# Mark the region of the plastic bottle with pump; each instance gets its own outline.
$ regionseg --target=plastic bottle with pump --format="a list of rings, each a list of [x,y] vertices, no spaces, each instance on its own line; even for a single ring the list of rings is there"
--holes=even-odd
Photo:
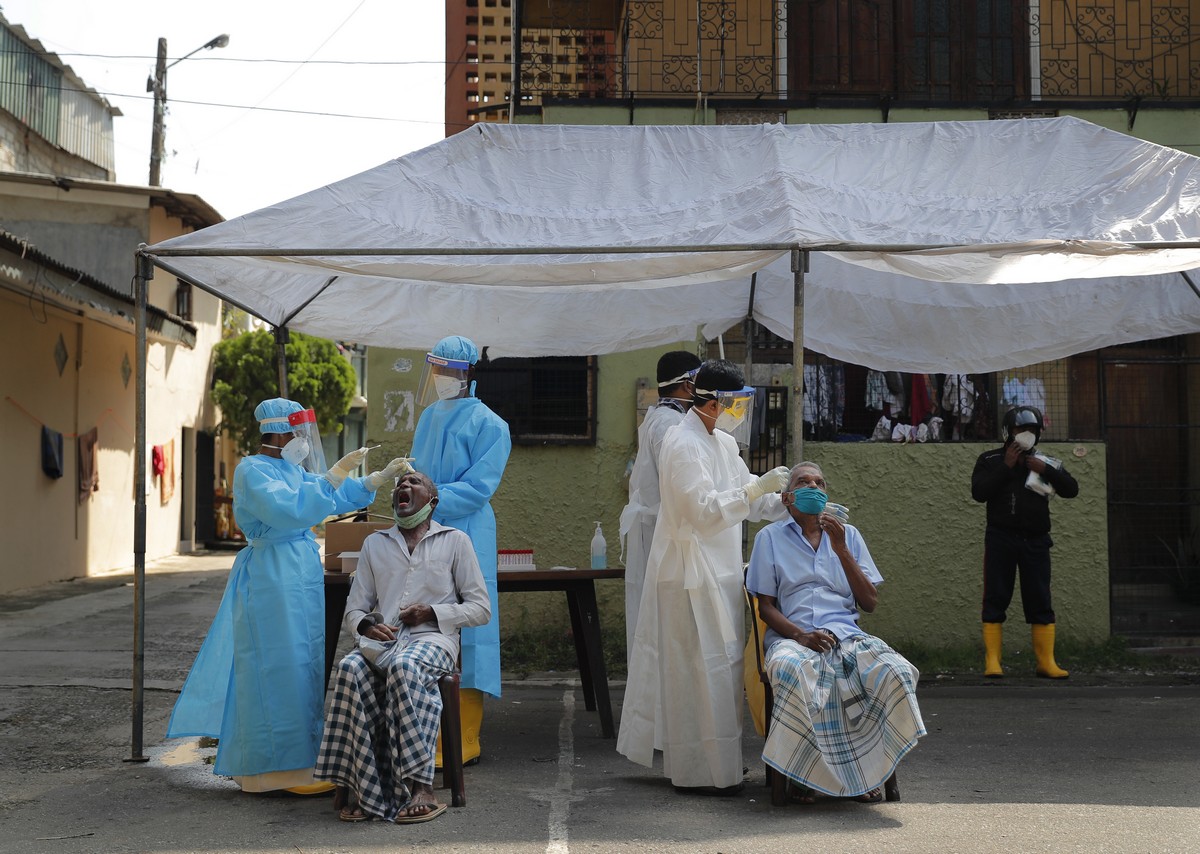
[[[591,541],[590,551],[591,555],[591,569],[607,569],[607,557],[606,553],[607,545],[601,527],[600,522],[596,520],[596,528],[595,533]]]

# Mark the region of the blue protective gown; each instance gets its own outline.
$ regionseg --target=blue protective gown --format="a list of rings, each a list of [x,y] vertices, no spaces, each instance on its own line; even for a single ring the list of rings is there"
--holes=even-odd
[[[442,524],[462,530],[470,536],[488,589],[492,610],[491,620],[483,626],[463,628],[461,634],[462,688],[474,688],[496,697],[500,696],[499,614],[497,588],[497,543],[495,517],[489,501],[500,483],[511,449],[511,439],[507,423],[475,397],[437,401],[422,412],[415,431],[412,453],[415,468],[429,476],[438,488],[440,498],[432,517]]]
[[[336,491],[327,480],[290,463],[262,454],[243,459],[234,471],[233,514],[249,545],[238,553],[216,615],[173,710],[166,737],[206,736],[220,738],[214,772],[219,775],[244,777],[272,772],[312,768],[315,763],[322,733],[325,649],[323,568],[312,527],[329,516],[370,505],[375,493],[362,485],[362,478],[347,478]]]

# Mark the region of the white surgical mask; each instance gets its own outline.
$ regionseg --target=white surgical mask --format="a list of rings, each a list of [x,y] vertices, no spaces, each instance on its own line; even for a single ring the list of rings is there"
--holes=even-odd
[[[283,460],[295,465],[300,465],[306,458],[309,454],[310,448],[308,440],[302,437],[293,437],[281,450],[281,456]]]
[[[454,377],[450,376],[439,375],[434,377],[434,383],[438,399],[445,400],[456,398],[460,393],[464,385],[464,381]]]
[[[1033,432],[1029,431],[1025,431],[1014,435],[1013,442],[1023,451],[1028,451],[1035,445],[1037,438]]]

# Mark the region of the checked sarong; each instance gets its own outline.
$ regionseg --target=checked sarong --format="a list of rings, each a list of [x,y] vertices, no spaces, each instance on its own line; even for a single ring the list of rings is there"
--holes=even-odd
[[[762,760],[796,782],[835,797],[858,796],[882,785],[895,769],[898,762],[926,733],[915,695],[918,672],[906,659],[876,637],[862,635],[843,639],[832,651],[821,654],[788,639],[771,644],[765,665],[774,693],[774,706]]]
[[[392,821],[412,797],[406,781],[432,784],[434,777],[434,757],[442,707],[437,681],[455,667],[449,653],[432,642],[417,640],[389,660],[386,678],[375,673],[357,649],[340,660],[333,674],[333,696],[313,777],[349,787],[364,813]]]

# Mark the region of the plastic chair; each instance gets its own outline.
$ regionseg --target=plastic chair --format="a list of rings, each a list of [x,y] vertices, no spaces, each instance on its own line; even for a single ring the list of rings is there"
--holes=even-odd
[[[765,697],[764,719],[768,734],[771,723],[774,700],[773,689],[768,675],[765,669],[763,642],[766,626],[764,621],[759,617],[757,598],[744,586],[745,597],[751,612],[751,620],[754,642],[755,662],[759,680],[762,684]],[[788,791],[789,787],[795,784],[784,774],[764,763],[766,783],[771,789],[771,801],[774,806],[784,806],[789,802]],[[901,800],[896,772],[884,782],[884,799],[889,802]]]
[[[451,806],[456,807],[466,806],[465,785],[462,752],[460,705],[460,673],[455,671],[440,678],[438,684],[443,706],[441,715],[442,773],[442,787],[451,790]]]

